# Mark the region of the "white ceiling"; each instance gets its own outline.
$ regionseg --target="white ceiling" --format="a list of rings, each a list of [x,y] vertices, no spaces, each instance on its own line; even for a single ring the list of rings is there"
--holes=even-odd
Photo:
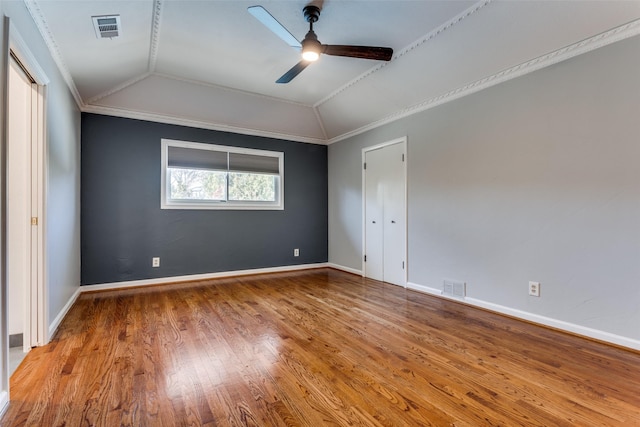
[[[261,4],[300,41],[308,29],[301,10],[309,0],[198,0],[24,0],[83,111],[138,118],[316,143],[329,143],[556,62],[618,40],[640,34],[640,1],[515,1],[325,0],[322,5],[322,14],[314,29],[322,43],[385,46],[395,49],[390,63],[324,55],[288,84],[275,84],[275,80],[299,61],[299,54],[248,13],[246,7]],[[114,39],[96,39],[91,16],[120,14],[123,35]]]

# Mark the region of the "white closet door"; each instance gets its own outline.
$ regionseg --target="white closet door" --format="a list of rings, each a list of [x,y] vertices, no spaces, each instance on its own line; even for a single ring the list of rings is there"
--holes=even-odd
[[[403,156],[404,152],[404,144],[395,144],[384,148],[386,159],[385,163],[383,208],[385,221],[384,226],[384,252],[383,281],[398,285],[405,286],[405,250],[406,246],[405,239],[406,226],[405,221],[405,180]]]
[[[7,159],[7,255],[8,335],[22,335],[25,349],[30,348],[28,325],[25,325],[26,312],[30,302],[31,266],[31,193],[32,95],[32,81],[17,62],[11,57],[9,72],[9,97]]]
[[[371,278],[399,285],[405,286],[406,230],[406,223],[404,143],[397,143],[365,152],[365,253],[366,257],[365,268],[365,276]]]
[[[366,243],[365,253],[366,257],[366,276],[376,280],[383,281],[384,251],[384,210],[381,202],[384,198],[384,166],[385,160],[383,150],[376,150],[365,153],[365,157],[366,166],[365,173],[366,178],[365,187],[365,221]]]

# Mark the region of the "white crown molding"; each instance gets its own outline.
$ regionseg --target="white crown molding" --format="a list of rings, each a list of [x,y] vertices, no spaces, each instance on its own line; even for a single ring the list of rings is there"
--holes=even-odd
[[[325,141],[329,140],[327,131],[326,130],[325,126],[318,108],[314,106],[312,109],[313,111],[320,128]]]
[[[423,44],[433,39],[485,6],[489,4],[492,0],[483,0],[476,3],[464,11],[412,43],[393,56],[390,62],[382,62],[376,66],[366,71],[345,84],[324,98],[314,104],[314,107],[319,107],[346,90],[355,85],[364,79],[388,65],[389,63],[396,60]]]
[[[640,19],[630,22],[581,41],[501,71],[492,75],[455,89],[402,110],[357,129],[330,139],[327,144],[332,144],[412,115],[438,106],[510,80],[533,72],[608,45],[640,34]]]
[[[164,0],[154,0],[153,7],[152,30],[149,55],[149,72],[142,74],[92,98],[86,104],[82,99],[45,19],[37,0],[23,0],[53,59],[81,111],[195,127],[316,144],[326,145],[338,142],[390,123],[510,80],[624,39],[640,34],[640,20],[636,20],[542,56],[520,64],[401,110],[361,127],[329,139],[319,110],[320,106],[355,84],[384,67],[387,63],[375,67],[352,80],[313,105],[304,104],[240,90],[177,77],[154,72],[157,55]],[[313,109],[314,113],[322,132],[323,139],[250,129],[165,116],[147,112],[138,112],[122,109],[88,105],[124,89],[151,76],[158,76],[217,89]],[[481,0],[454,18],[400,51],[393,57],[394,61],[444,32],[490,3],[493,0]]]
[[[39,5],[36,0],[24,0],[24,3],[41,35],[54,61],[80,109],[85,105],[62,56],[58,46],[50,30]]]
[[[151,29],[150,45],[148,67],[148,71],[151,73],[155,71],[156,67],[157,58],[159,43],[160,32],[162,21],[163,4],[163,0],[154,0],[153,5],[152,30]]]
[[[183,78],[162,73],[144,73],[94,97],[81,107],[82,112],[92,112],[92,113],[151,121],[156,122],[203,128],[204,129],[223,131],[255,136],[259,136],[292,141],[322,145],[327,145],[327,134],[317,110],[311,106],[268,96],[239,90],[190,79]],[[276,102],[312,109],[322,132],[323,138],[314,138],[297,135],[266,131],[258,129],[242,128],[224,124],[200,121],[172,116],[168,116],[151,112],[129,110],[122,108],[94,105],[97,101],[121,91],[151,76],[156,76],[167,79],[227,92],[238,93],[256,98],[265,99]]]
[[[200,121],[148,112],[136,111],[117,108],[92,105],[86,105],[82,108],[82,112],[90,113],[155,122],[211,130],[235,133],[238,134],[270,138],[296,142],[307,143],[319,145],[326,145],[326,140],[320,139],[260,130],[236,127],[228,125]]]

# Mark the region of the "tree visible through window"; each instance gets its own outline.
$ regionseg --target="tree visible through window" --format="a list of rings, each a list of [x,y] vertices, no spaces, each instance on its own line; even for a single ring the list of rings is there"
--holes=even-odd
[[[221,172],[180,168],[169,168],[170,180],[170,199],[214,200],[226,200],[226,172]]]
[[[257,201],[275,201],[275,186],[276,177],[272,175],[260,174],[229,172],[229,200],[248,201],[252,200]]]
[[[163,173],[163,193],[162,208],[233,209],[283,209],[282,193],[283,179],[283,153],[178,141],[162,140]]]

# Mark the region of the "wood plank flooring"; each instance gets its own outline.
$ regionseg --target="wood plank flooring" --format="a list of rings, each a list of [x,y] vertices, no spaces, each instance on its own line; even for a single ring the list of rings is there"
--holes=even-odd
[[[430,296],[330,269],[262,275],[82,295],[70,311],[51,344],[33,350],[11,378],[11,404],[0,425],[13,426],[419,426],[640,426],[640,355]]]

